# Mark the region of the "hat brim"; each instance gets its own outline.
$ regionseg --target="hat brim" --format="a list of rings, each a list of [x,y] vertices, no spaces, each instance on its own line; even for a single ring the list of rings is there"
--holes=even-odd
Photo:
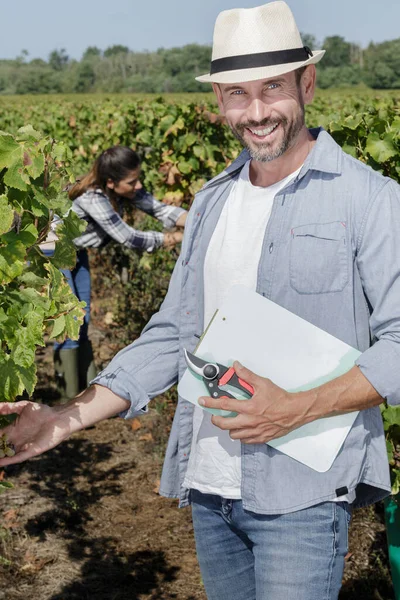
[[[280,65],[268,66],[228,71],[212,74],[206,74],[195,78],[198,82],[213,83],[242,83],[255,80],[272,78],[298,69],[309,65],[318,63],[325,54],[325,50],[320,50],[316,51],[313,51],[313,56],[306,61],[294,63],[288,63]]]

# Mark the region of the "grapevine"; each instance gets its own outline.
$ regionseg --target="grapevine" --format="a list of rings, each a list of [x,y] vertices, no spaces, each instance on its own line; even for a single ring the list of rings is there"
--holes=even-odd
[[[45,345],[44,337],[47,332],[51,339],[63,340],[66,336],[77,338],[84,313],[84,303],[77,301],[59,268],[72,268],[75,263],[75,251],[72,240],[85,230],[85,225],[70,209],[71,204],[61,187],[72,177],[67,166],[72,155],[66,145],[41,136],[31,125],[18,130],[15,136],[0,131],[0,401],[13,401],[18,398],[31,396],[37,380],[35,358],[36,348]],[[53,257],[44,256],[40,246],[49,232],[55,214],[64,216],[56,230],[58,238]],[[0,454],[10,455],[13,451],[3,434],[0,443]],[[4,427],[11,421],[8,417],[2,417],[0,426]],[[0,490],[10,485],[0,480]]]

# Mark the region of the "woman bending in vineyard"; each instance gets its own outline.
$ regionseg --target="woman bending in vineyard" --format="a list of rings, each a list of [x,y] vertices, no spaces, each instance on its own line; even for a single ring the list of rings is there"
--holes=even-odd
[[[134,151],[125,146],[114,146],[104,151],[96,160],[90,172],[73,186],[69,191],[69,196],[73,203],[72,208],[78,216],[88,223],[86,230],[82,235],[74,240],[77,250],[77,263],[73,270],[63,270],[73,291],[78,298],[86,302],[86,311],[84,323],[80,329],[79,340],[66,339],[62,344],[56,343],[54,347],[54,360],[57,382],[63,399],[72,398],[88,386],[89,382],[96,374],[91,343],[88,337],[88,329],[90,314],[90,275],[87,248],[101,248],[112,239],[130,248],[151,252],[160,247],[169,248],[182,241],[182,231],[162,233],[155,231],[140,231],[131,227],[123,221],[120,215],[123,199],[131,200],[137,208],[161,221],[166,228],[178,227],[183,228],[187,214],[185,210],[159,202],[149,193],[145,191],[140,181],[140,159]],[[45,244],[44,250],[47,254],[52,252],[51,241]]]

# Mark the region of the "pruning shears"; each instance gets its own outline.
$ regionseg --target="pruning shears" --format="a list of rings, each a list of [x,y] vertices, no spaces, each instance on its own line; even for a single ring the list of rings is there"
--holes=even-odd
[[[221,388],[228,385],[249,397],[252,397],[254,393],[254,388],[249,384],[237,376],[233,367],[227,367],[218,363],[205,361],[184,349],[184,353],[187,365],[191,371],[201,376],[204,383],[210,396],[214,398],[236,398],[236,396]]]

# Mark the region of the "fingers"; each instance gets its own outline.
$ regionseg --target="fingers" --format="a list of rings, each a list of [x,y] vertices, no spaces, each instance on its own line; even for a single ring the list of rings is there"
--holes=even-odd
[[[263,378],[256,374],[248,368],[243,366],[239,361],[235,361],[233,365],[235,371],[239,378],[243,380],[252,385],[252,387],[256,389],[260,382]]]
[[[250,412],[249,407],[245,405],[248,404],[250,400],[239,400],[232,398],[220,398],[204,397],[200,397],[198,400],[199,405],[203,407],[210,408],[214,408],[231,412],[242,413],[246,414]],[[221,417],[225,420],[228,418]]]
[[[235,430],[230,433],[231,440],[239,440],[243,443],[248,443],[246,444],[255,443],[265,443],[265,440],[261,439],[253,429],[241,429],[239,430]]]
[[[19,452],[17,452],[14,456],[10,457],[5,457],[0,460],[0,468],[8,465],[17,464],[40,454],[40,451],[37,452],[30,449]]]
[[[233,417],[227,417],[212,415],[211,422],[218,427],[223,430],[229,430],[231,431],[236,430],[240,430],[244,427],[249,425],[246,419],[242,419],[240,415]]]

